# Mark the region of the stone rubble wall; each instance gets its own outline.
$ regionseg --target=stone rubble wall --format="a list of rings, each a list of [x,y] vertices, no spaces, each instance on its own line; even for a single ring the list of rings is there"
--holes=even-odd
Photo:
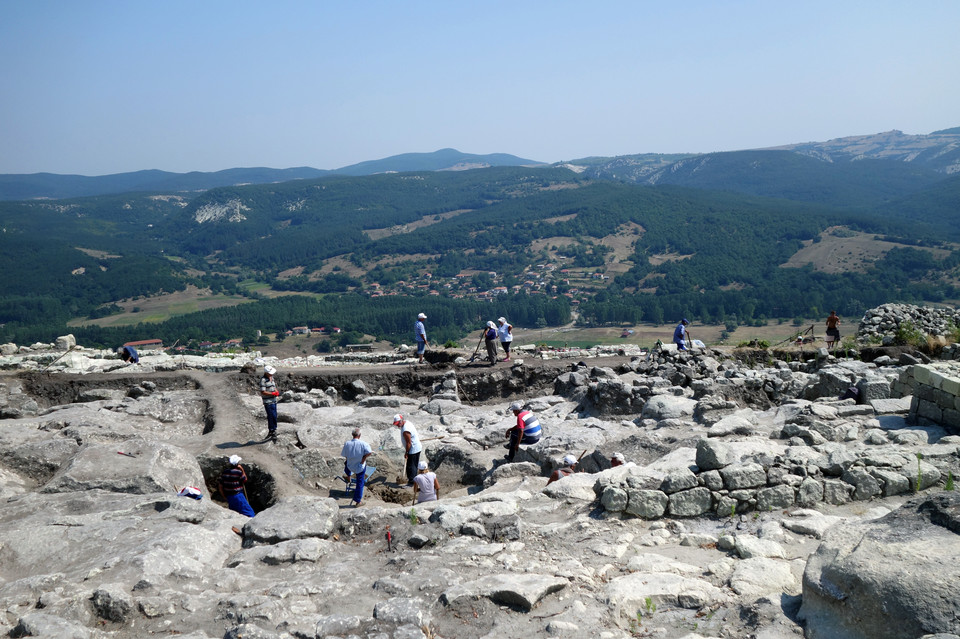
[[[616,469],[602,473],[595,487],[605,510],[647,519],[666,517],[696,517],[709,514],[728,516],[752,511],[765,512],[795,507],[814,507],[820,503],[835,505],[918,492],[937,485],[947,476],[938,466],[948,468],[955,475],[960,462],[960,436],[950,434],[927,448],[922,458],[904,454],[875,454],[869,451],[858,454],[838,444],[828,444],[811,447],[801,445],[790,447],[784,455],[769,459],[758,458],[735,461],[729,445],[715,440],[701,438],[697,447],[696,466],[689,470],[671,471],[661,478],[646,476],[636,468]],[[791,430],[786,426],[782,435],[786,436]],[[870,436],[885,437],[875,433]]]
[[[929,336],[942,338],[960,327],[960,310],[926,307],[904,304],[886,304],[867,311],[859,323],[856,337],[861,341],[881,340],[884,345],[891,345],[897,331],[904,322],[910,322],[914,328]]]
[[[913,393],[908,420],[913,423],[925,420],[951,428],[960,430],[960,364],[953,362],[941,362],[928,365],[915,365],[908,368],[901,374],[901,378],[907,378],[901,383],[912,385]]]

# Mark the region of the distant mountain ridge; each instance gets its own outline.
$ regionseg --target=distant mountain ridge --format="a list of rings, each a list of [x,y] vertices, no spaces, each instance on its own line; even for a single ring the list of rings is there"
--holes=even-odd
[[[846,183],[848,204],[857,201],[858,191],[870,191],[874,202],[900,197],[935,180],[935,176],[960,174],[960,126],[923,135],[909,135],[896,130],[876,134],[845,137],[822,142],[807,142],[753,150],[702,154],[665,154],[651,153],[610,157],[590,157],[552,165],[573,170],[585,178],[640,184],[671,184],[809,201],[824,200],[811,185],[811,177],[821,176],[830,189],[838,190]],[[478,155],[447,148],[428,153],[407,153],[328,170],[305,167],[282,169],[260,168],[236,168],[213,172],[174,173],[152,170],[93,177],[44,173],[0,175],[0,200],[56,199],[135,192],[162,192],[205,191],[213,188],[246,184],[262,184],[335,175],[358,176],[400,172],[464,170],[480,168],[540,166],[544,163],[503,153]],[[799,167],[811,173],[801,181],[789,173]],[[882,182],[892,180],[892,187],[883,187]],[[803,181],[805,186],[796,190],[795,183]]]
[[[408,153],[377,160],[367,161],[333,170],[324,170],[307,167],[282,169],[262,168],[236,168],[213,172],[176,173],[158,170],[147,170],[101,176],[66,175],[47,173],[25,174],[0,174],[0,200],[57,199],[135,192],[158,192],[203,191],[219,187],[247,184],[262,184],[303,179],[312,179],[328,175],[360,176],[394,172],[460,170],[498,166],[530,166],[544,163],[502,153],[482,155],[464,153],[448,147],[431,153]]]

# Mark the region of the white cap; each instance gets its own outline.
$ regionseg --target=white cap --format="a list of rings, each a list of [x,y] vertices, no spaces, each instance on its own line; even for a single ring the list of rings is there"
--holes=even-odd
[[[419,318],[417,319],[425,319],[428,317],[423,313],[419,313],[417,317]]]
[[[429,467],[426,461],[420,461],[418,464],[418,469],[421,470],[425,470]]]
[[[274,367],[269,365],[264,367],[264,373],[270,375],[274,375],[276,372],[276,368],[274,368]]]
[[[564,456],[563,461],[564,465],[568,466],[573,465],[577,463],[577,459],[571,455],[567,454],[569,455]]]
[[[501,323],[507,323],[507,321],[504,317],[500,317],[499,319],[498,317],[498,322]]]
[[[615,452],[614,454],[613,452],[612,458],[616,459],[622,462],[625,460],[625,459],[623,454],[619,452]]]
[[[488,321],[486,325],[490,328],[495,328],[496,326],[494,322],[492,321]]]
[[[522,409],[522,403],[518,401],[514,402],[510,405],[509,410],[514,411],[521,411]]]
[[[235,455],[234,455],[229,457],[229,462],[232,466],[236,466],[240,464],[242,460],[241,456]]]
[[[397,425],[401,423],[404,419],[402,415],[398,413],[394,416],[393,421],[393,425]]]

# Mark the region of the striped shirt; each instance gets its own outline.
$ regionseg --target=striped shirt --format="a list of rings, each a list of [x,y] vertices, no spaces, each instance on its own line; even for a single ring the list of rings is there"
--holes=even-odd
[[[230,466],[223,471],[220,478],[220,482],[225,495],[231,495],[243,492],[244,484],[248,481],[243,469],[237,466]]]
[[[261,393],[267,392],[272,393],[277,391],[277,387],[273,376],[267,377],[268,376],[263,376],[260,381],[260,389]],[[262,396],[263,403],[264,405],[277,403],[277,396]]]
[[[541,426],[535,414],[527,410],[523,410],[517,416],[517,427],[521,429],[521,436],[525,439],[534,437],[539,438],[541,431]]]

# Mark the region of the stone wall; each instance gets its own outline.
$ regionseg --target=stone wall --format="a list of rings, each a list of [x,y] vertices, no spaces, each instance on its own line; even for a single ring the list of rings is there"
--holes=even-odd
[[[938,362],[933,364],[915,365],[905,370],[901,375],[901,383],[912,387],[913,395],[908,419],[912,423],[916,423],[921,419],[930,421],[948,428],[960,431],[960,364],[953,362]]]
[[[874,454],[871,450],[858,454],[841,445],[827,445],[816,450],[803,446],[790,447],[784,455],[771,459],[734,460],[728,445],[712,439],[703,439],[698,442],[695,468],[674,469],[662,477],[653,478],[629,468],[603,474],[595,489],[605,510],[650,519],[665,517],[694,517],[712,513],[721,516],[754,511],[781,510],[795,506],[812,507],[821,502],[833,505],[916,492],[936,485],[946,476],[937,466],[950,468],[953,473],[960,457],[960,435],[942,437],[936,445],[928,446],[923,459],[907,454]]]

